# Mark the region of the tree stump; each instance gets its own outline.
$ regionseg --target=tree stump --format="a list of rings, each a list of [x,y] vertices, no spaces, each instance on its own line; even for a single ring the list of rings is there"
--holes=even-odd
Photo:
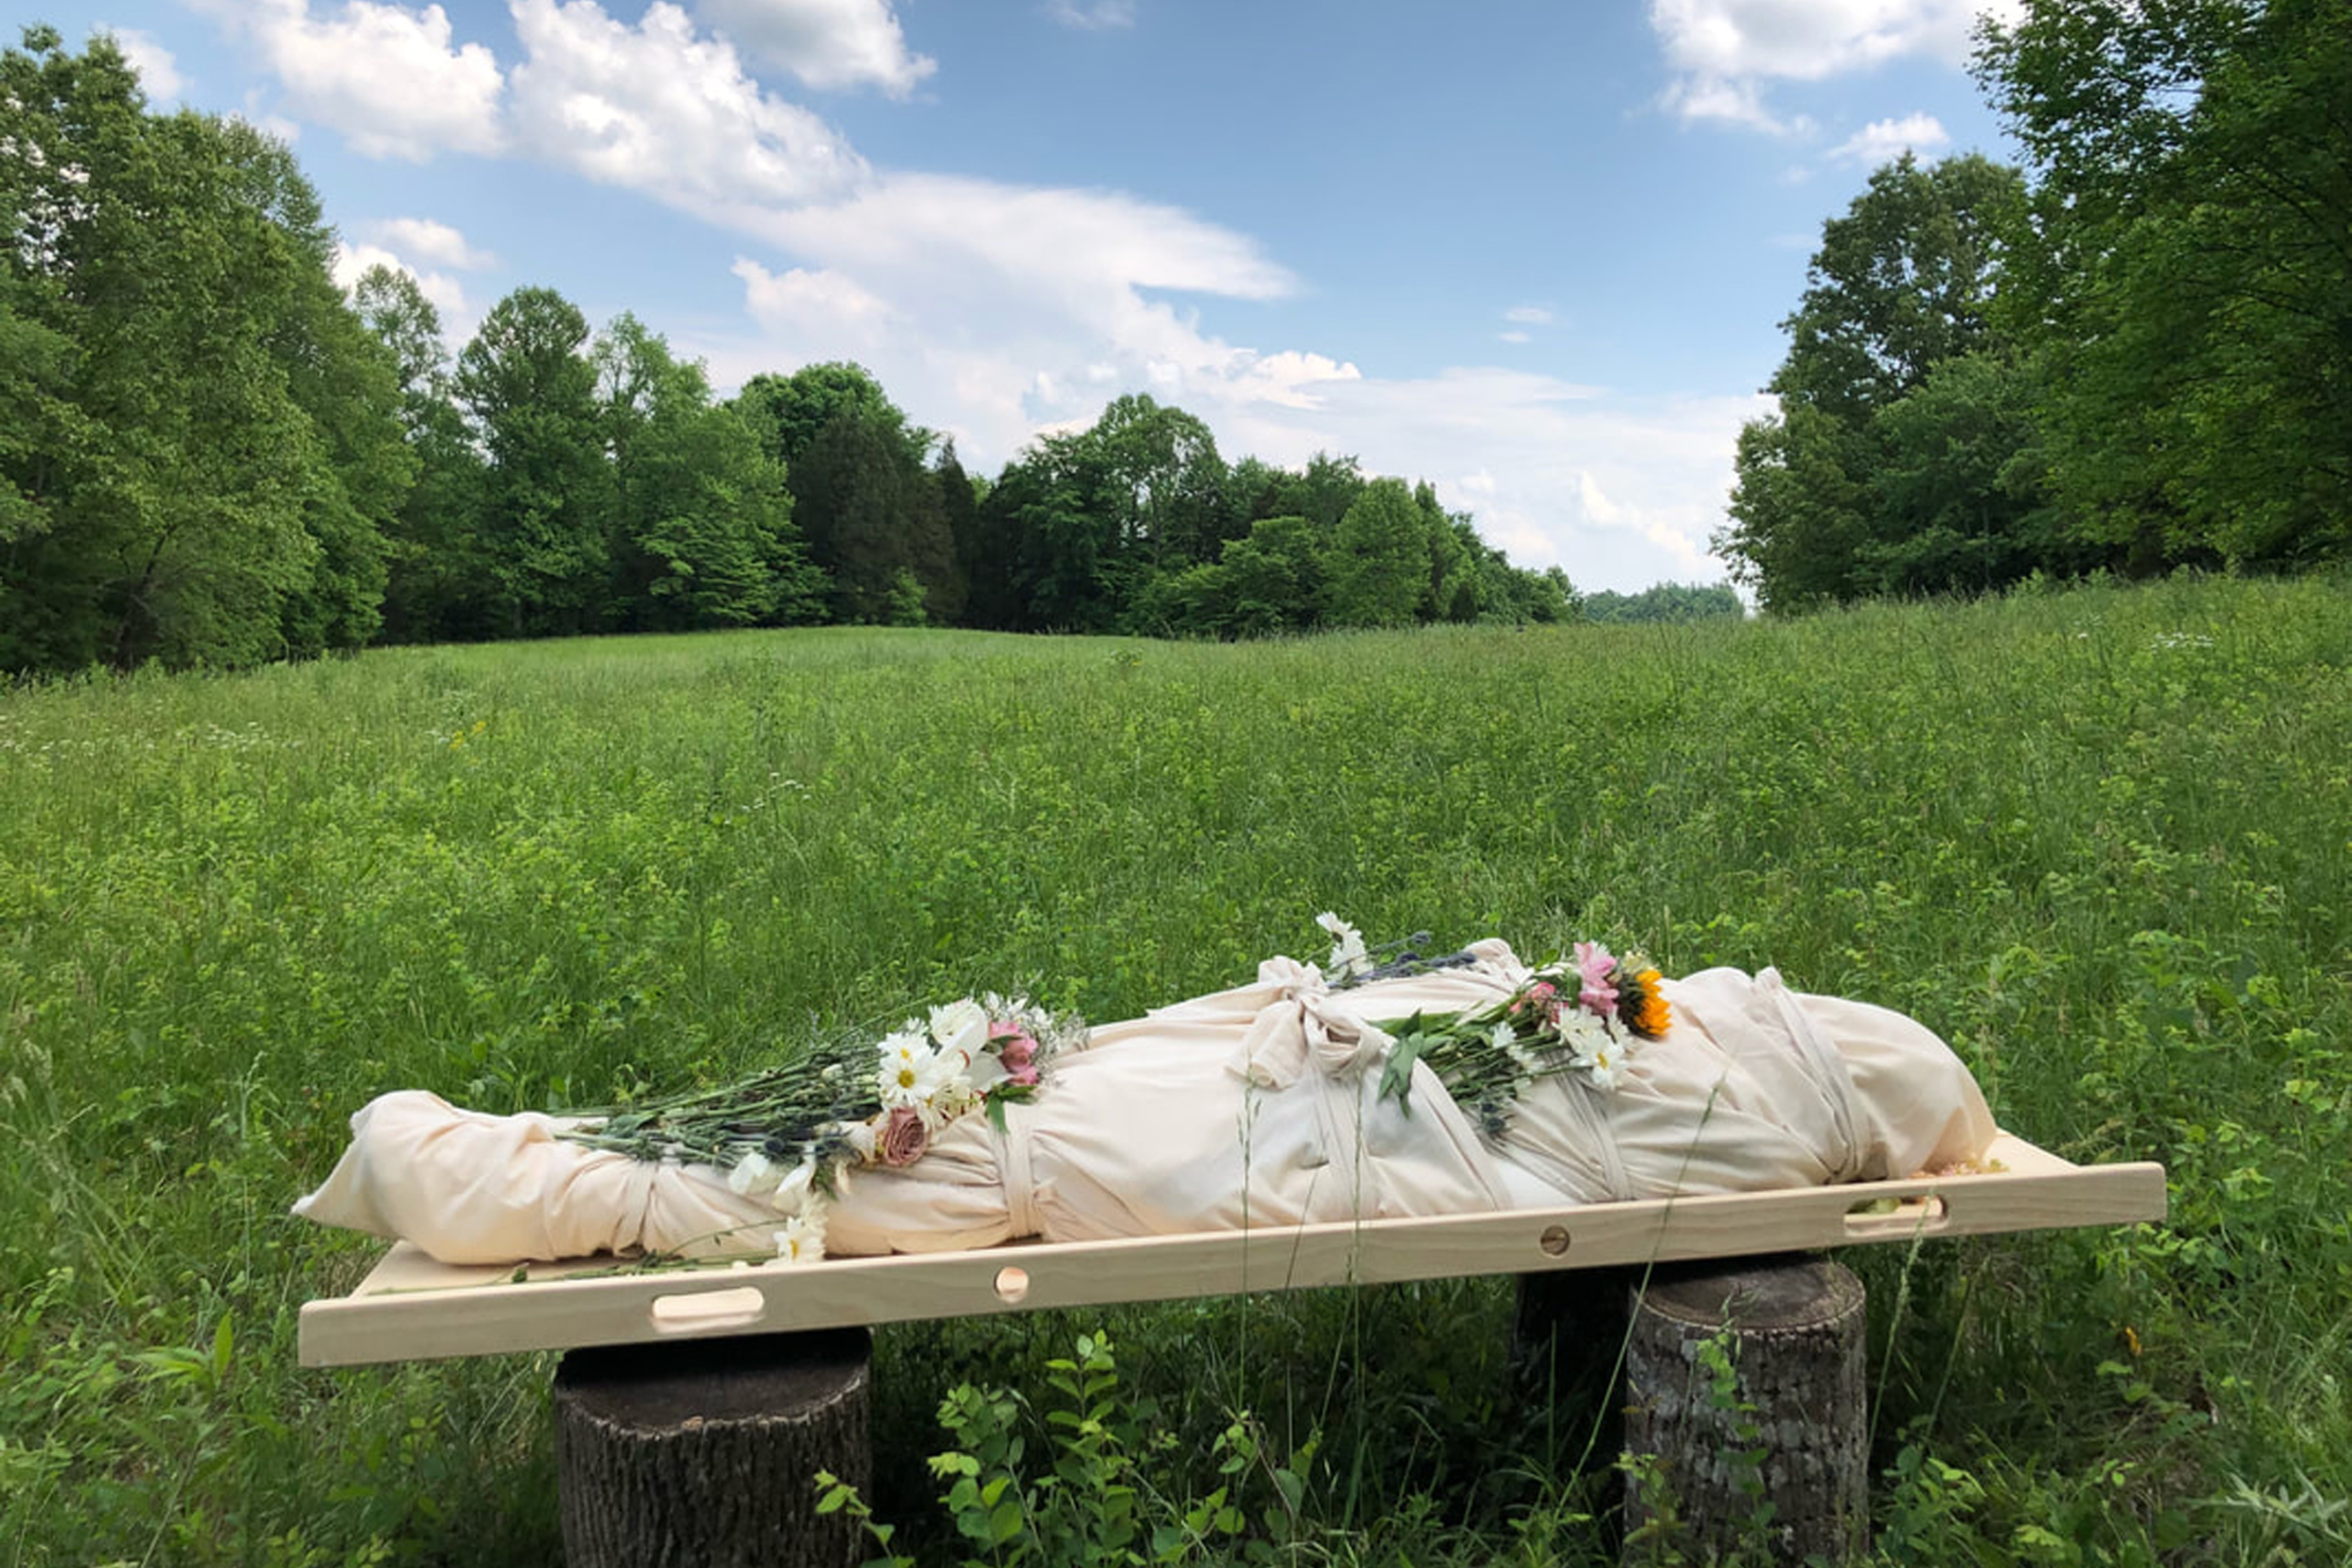
[[[866,1556],[859,1530],[846,1514],[818,1516],[815,1474],[823,1469],[867,1491],[872,1475],[868,1428],[871,1339],[865,1329],[837,1330],[588,1349],[567,1352],[555,1373],[554,1399],[562,1530],[570,1568],[852,1568]]]
[[[1764,1549],[1768,1562],[1843,1561],[1867,1549],[1865,1290],[1854,1274],[1834,1262],[1777,1258],[1697,1270],[1660,1271],[1636,1302],[1628,1352],[1626,1560],[1641,1561],[1663,1534],[1684,1547],[1728,1551],[1738,1542]]]

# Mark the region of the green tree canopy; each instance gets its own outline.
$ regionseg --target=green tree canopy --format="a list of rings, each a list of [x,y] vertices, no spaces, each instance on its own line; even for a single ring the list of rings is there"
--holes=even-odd
[[[590,630],[601,622],[610,562],[606,534],[610,494],[594,368],[586,353],[589,330],[579,309],[553,289],[523,286],[497,303],[460,356],[454,389],[487,461],[480,514],[480,545],[499,616],[509,635],[566,634]]]
[[[1410,488],[1401,479],[1383,478],[1369,483],[1338,523],[1328,555],[1327,620],[1338,627],[1399,627],[1412,624],[1428,591],[1427,523]]]
[[[53,28],[31,28],[0,63],[0,207],[9,227],[0,288],[0,668],[50,669],[103,662],[245,663],[368,637],[383,574],[380,526],[409,483],[390,355],[349,314],[327,273],[331,244],[313,193],[284,147],[245,125],[192,114],[148,115],[135,75],[109,39],[71,55]]]
[[[1924,167],[1909,154],[1876,171],[1844,216],[1829,220],[1798,308],[1785,322],[1791,348],[1766,389],[1779,397],[1780,412],[1745,426],[1739,440],[1729,525],[1713,543],[1768,609],[1793,610],[1877,593],[1966,590],[1999,586],[2040,564],[2029,544],[2050,532],[2044,511],[2024,374],[1993,323],[1993,297],[2024,207],[2024,187],[2018,171],[1972,154]]]
[[[2031,0],[2015,28],[1988,27],[1977,70],[2036,174],[2033,215],[2003,318],[2041,359],[2046,390],[2041,413],[2056,490],[2078,533],[2124,548],[2140,566],[2210,558],[2288,565],[2341,558],[2352,548],[2352,0]]]
[[[756,434],[733,406],[715,405],[701,364],[678,362],[663,338],[624,311],[599,339],[592,354],[612,465],[615,599],[628,627],[667,631],[786,622],[812,618],[822,598],[823,578],[810,564],[794,528],[783,465],[764,452]]]

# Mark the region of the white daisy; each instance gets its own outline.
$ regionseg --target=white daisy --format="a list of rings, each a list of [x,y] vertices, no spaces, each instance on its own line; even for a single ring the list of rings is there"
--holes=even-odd
[[[979,1056],[987,1036],[989,1015],[980,1003],[969,997],[929,1010],[929,1035],[941,1049],[960,1052],[968,1061]]]
[[[1372,966],[1360,931],[1332,912],[1327,911],[1316,916],[1316,924],[1335,938],[1328,967],[1334,978],[1342,980],[1371,971]]]
[[[805,1212],[787,1219],[782,1227],[773,1233],[777,1254],[780,1260],[796,1263],[821,1260],[825,1254],[822,1219]]]

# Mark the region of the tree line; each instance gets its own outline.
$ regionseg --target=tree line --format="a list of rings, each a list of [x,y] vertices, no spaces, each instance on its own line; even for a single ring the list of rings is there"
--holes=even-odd
[[[75,55],[39,26],[0,59],[0,191],[10,220],[0,337],[0,671],[254,662],[372,643],[838,622],[1245,637],[1338,627],[1572,618],[1577,598],[1564,573],[1515,568],[1427,486],[1364,474],[1353,459],[1320,455],[1300,471],[1223,457],[1199,419],[1140,395],[1117,398],[1090,429],[1041,438],[991,479],[965,470],[951,442],[913,423],[863,368],[836,363],[754,377],[731,399],[631,314],[598,331],[555,290],[525,286],[500,299],[453,360],[434,308],[407,273],[373,268],[346,297],[331,278],[335,237],[286,147],[234,118],[148,113],[133,70],[104,37]]]
[[[2281,570],[2342,564],[2352,548],[2352,0],[2030,0],[2014,27],[1985,26],[1974,70],[2026,153],[2024,169],[1970,155],[1925,167],[1909,155],[1877,171],[1846,214],[1826,223],[1771,391],[1780,410],[1742,431],[1729,523],[1713,543],[1767,610],[1791,610],[1876,595],[1988,591],[2036,575],[2151,574],[2186,566]]]

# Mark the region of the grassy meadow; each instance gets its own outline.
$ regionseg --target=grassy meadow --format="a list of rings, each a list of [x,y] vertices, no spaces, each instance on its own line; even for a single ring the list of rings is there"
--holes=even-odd
[[[2178,582],[1740,625],[1435,631],[1234,646],[838,630],[393,651],[233,676],[95,678],[0,693],[0,1563],[552,1563],[560,1560],[544,1357],[313,1372],[295,1364],[297,1305],[355,1282],[377,1246],[286,1216],[341,1152],[348,1114],[378,1091],[417,1085],[491,1111],[546,1107],[745,1070],[808,1035],[973,990],[1018,986],[1103,1022],[1245,978],[1272,951],[1320,956],[1317,911],[1451,945],[1495,932],[1537,953],[1585,935],[1646,946],[1671,973],[1727,962],[1909,1010],[1955,1043],[2010,1127],[2077,1160],[2161,1159],[2173,1180],[2168,1225],[1850,1252],[1871,1290],[1876,1524],[1887,1562],[2319,1564],[2352,1557],[2352,587],[2340,582]],[[1052,1404],[1048,1361],[1107,1329],[1137,1441],[1133,1479],[1156,1518],[1232,1480],[1247,1527],[1191,1556],[1315,1562],[1613,1561],[1607,1452],[1579,1470],[1596,1412],[1508,1394],[1509,1285],[1475,1281],[881,1330],[876,1507],[930,1563],[961,1557],[924,1466],[946,1392],[968,1381]],[[1212,1444],[1246,1406],[1258,1459],[1221,1477]]]

